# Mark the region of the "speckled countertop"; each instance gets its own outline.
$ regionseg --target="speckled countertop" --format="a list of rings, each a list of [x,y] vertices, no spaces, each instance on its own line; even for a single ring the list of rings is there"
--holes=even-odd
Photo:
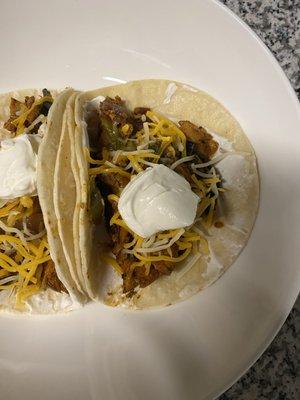
[[[300,297],[297,302],[281,330],[268,349],[248,372],[224,394],[218,400],[300,400]],[[292,84],[292,85],[300,98],[300,0],[220,0],[251,27],[270,49],[276,57]]]

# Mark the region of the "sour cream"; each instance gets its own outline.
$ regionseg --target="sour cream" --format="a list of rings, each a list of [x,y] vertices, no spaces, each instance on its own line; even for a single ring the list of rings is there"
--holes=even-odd
[[[34,136],[24,134],[14,138],[2,140],[0,143],[0,199],[8,200],[27,195],[33,195],[36,191],[36,175],[38,142]]]
[[[146,238],[161,231],[172,229],[182,228],[190,225],[194,222],[198,203],[200,199],[191,189],[190,184],[183,177],[164,165],[157,165],[142,172],[125,187],[120,197],[118,205],[118,209],[123,219],[129,228],[141,237]]]

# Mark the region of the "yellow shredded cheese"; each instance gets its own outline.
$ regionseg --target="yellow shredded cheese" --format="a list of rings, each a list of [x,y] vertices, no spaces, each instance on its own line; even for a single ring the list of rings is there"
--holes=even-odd
[[[134,235],[134,237],[132,241],[123,245],[125,249],[127,249],[135,245],[138,239],[139,239],[138,235]]]
[[[174,237],[174,236],[178,234],[179,230],[180,229],[175,229],[177,230],[172,230],[168,232],[164,233],[159,233],[158,235],[158,239],[166,239],[164,238],[170,239]]]
[[[0,278],[3,278],[9,275],[8,271],[7,271],[4,269],[0,269]]]
[[[97,160],[93,159],[90,155],[90,153],[89,149],[85,147],[84,149],[85,153],[85,156],[88,163],[96,165],[103,165],[105,162],[105,160]]]
[[[169,120],[151,111],[147,111],[147,117],[154,122],[154,128],[152,133],[152,129],[150,129],[150,135],[152,134],[157,136],[161,138],[165,136],[177,138],[179,138],[183,148],[182,153],[183,157],[187,156],[186,155],[186,137],[184,133],[178,128],[176,124]],[[150,127],[152,128],[151,124]]]
[[[123,170],[119,167],[115,167],[99,166],[101,167],[91,168],[89,170],[89,174],[92,175],[98,175],[104,173],[118,173],[123,176],[129,179],[131,178],[131,174]]]
[[[11,283],[13,284],[4,285],[0,285],[0,290],[5,290],[15,288],[13,287],[17,286],[17,283]]]
[[[138,161],[135,156],[130,156],[129,154],[128,159],[130,160],[131,164],[136,171],[136,172],[140,173],[139,172],[143,171],[143,168],[140,166]]]
[[[13,207],[6,213],[7,219],[7,225],[11,227],[15,225],[16,221],[24,218],[30,216],[33,212],[33,202],[31,198],[27,196],[22,196]],[[0,218],[1,218],[1,214],[0,213]],[[2,209],[0,212],[1,213]]]
[[[111,226],[116,223],[116,222],[120,216],[120,215],[119,211],[116,211],[110,220],[110,226]]]
[[[115,258],[106,254],[102,254],[100,257],[102,261],[109,265],[110,265],[120,274],[124,273],[123,272],[122,269],[118,263]]]
[[[202,215],[207,208],[208,207],[209,207],[212,202],[213,201],[209,198],[206,197],[202,199],[201,200],[198,206],[197,215],[200,216]]]
[[[0,277],[10,277],[15,282],[10,282],[11,279],[3,280],[4,283],[0,285],[0,290],[15,290],[16,298],[15,307],[19,309],[23,309],[25,300],[30,296],[38,292],[41,288],[42,271],[43,269],[42,264],[50,260],[49,247],[46,238],[46,233],[41,237],[36,239],[31,242],[27,241],[25,232],[19,229],[8,227],[9,221],[13,226],[17,219],[23,218],[24,219],[33,212],[33,199],[28,196],[24,196],[6,205],[0,209],[0,218],[7,218],[7,225],[2,222],[2,226],[6,228],[4,234],[0,234],[0,242],[1,246],[0,257]],[[22,234],[20,239],[20,233]]]
[[[50,256],[49,256],[42,258],[43,254],[44,246],[43,242],[41,242],[37,253],[35,258],[34,261],[32,261],[26,264],[22,265],[22,269],[29,269],[29,271],[24,281],[24,284],[25,288],[28,284],[31,277],[32,278],[34,275],[39,264],[41,264],[49,260],[50,260]]]
[[[118,203],[119,199],[119,198],[118,196],[114,194],[109,194],[111,195],[107,195],[109,196],[107,197],[109,201],[114,201]]]
[[[176,242],[180,250],[189,249],[193,248],[192,247],[192,244],[189,242],[184,242],[180,240]]]
[[[196,186],[197,187],[199,188],[203,196],[205,195],[206,191],[206,189],[203,183],[198,179],[197,178],[195,174],[194,173],[191,177]]]
[[[10,211],[13,209],[19,204],[19,200],[16,200],[12,202],[7,204],[6,206],[1,209],[0,210],[0,218],[8,216]]]
[[[20,203],[23,207],[28,208],[32,208],[33,206],[33,201],[31,197],[28,196],[24,196],[20,198]]]

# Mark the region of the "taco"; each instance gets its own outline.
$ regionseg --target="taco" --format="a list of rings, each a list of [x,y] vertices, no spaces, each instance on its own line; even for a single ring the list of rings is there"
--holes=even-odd
[[[0,310],[5,311],[14,311],[38,313],[53,313],[71,310],[84,301],[86,297],[78,279],[77,270],[69,261],[59,234],[58,223],[54,207],[54,186],[56,159],[67,124],[65,114],[66,104],[74,91],[70,89],[58,93],[44,89],[43,91],[35,90],[27,90],[2,94],[0,98],[0,237]],[[68,190],[69,185],[67,181],[59,188],[55,188],[58,193],[62,188]]]
[[[82,269],[82,274],[89,283],[89,296],[113,306],[122,305],[131,308],[145,308],[169,305],[185,299],[214,282],[235,260],[247,242],[256,217],[259,199],[259,183],[255,152],[239,124],[225,108],[208,94],[184,84],[162,80],[143,80],[78,94],[75,101],[74,114],[70,113],[69,118],[75,120],[74,137],[71,143],[77,167],[72,169],[77,178],[77,200],[80,204],[79,211],[72,224],[77,225]]]

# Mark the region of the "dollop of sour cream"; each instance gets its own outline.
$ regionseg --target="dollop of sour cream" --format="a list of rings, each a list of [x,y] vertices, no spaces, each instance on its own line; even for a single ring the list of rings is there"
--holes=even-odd
[[[146,238],[161,231],[186,227],[192,224],[195,219],[199,198],[191,189],[190,185],[186,179],[169,168],[163,165],[158,165],[149,168],[137,175],[124,189],[119,199],[118,208],[120,214],[128,227],[141,237]]]
[[[33,195],[36,191],[36,178],[37,156],[37,151],[39,143],[37,139],[30,135],[23,134],[14,138],[2,140],[0,143],[0,199],[8,200],[27,195]]]

